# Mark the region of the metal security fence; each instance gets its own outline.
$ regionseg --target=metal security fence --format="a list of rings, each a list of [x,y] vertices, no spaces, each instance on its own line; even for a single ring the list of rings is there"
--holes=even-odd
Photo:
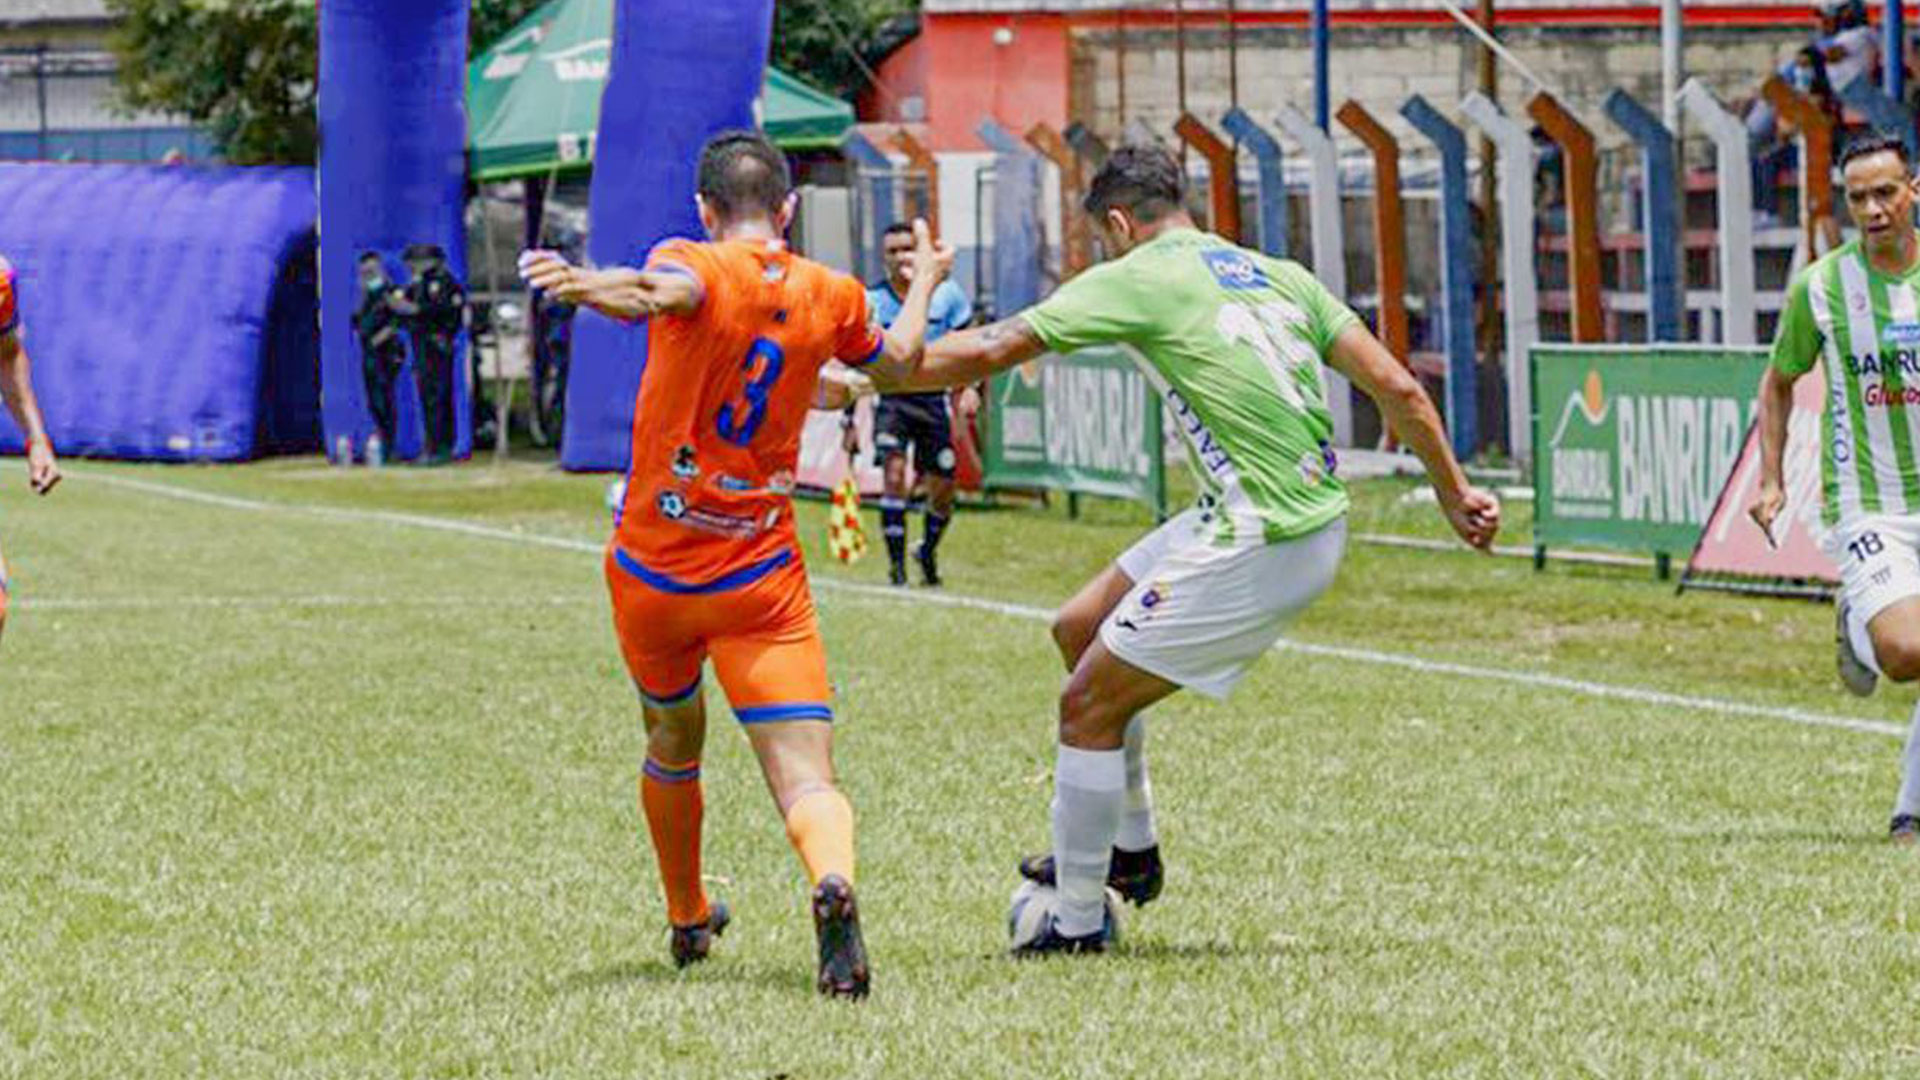
[[[0,160],[141,161],[179,160],[204,161],[215,157],[211,140],[179,118],[163,114],[127,112],[116,105],[114,79],[117,68],[114,58],[105,52],[40,50],[0,50]]]

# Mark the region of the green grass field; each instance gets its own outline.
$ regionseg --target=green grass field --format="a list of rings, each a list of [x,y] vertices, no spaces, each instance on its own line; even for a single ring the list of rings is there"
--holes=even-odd
[[[839,766],[860,815],[861,887],[876,995],[859,1007],[815,998],[802,877],[742,739],[718,721],[707,753],[708,867],[737,916],[711,963],[679,974],[665,962],[664,916],[633,793],[642,744],[635,702],[614,650],[599,573],[604,478],[563,476],[532,465],[345,474],[305,459],[218,470],[82,465],[53,499],[30,499],[14,462],[0,470],[0,535],[15,569],[16,611],[0,654],[0,1076],[653,1077],[1884,1076],[1919,1072],[1920,855],[1882,841],[1911,694],[1846,699],[1832,677],[1829,607],[1674,592],[1645,572],[1354,546],[1337,587],[1297,628],[1296,641],[1361,653],[1277,652],[1226,706],[1180,697],[1156,712],[1151,755],[1170,875],[1163,900],[1131,918],[1115,956],[1019,964],[1001,956],[1015,858],[1045,845],[1057,664],[1036,609],[1054,605],[1147,527],[1137,510],[1106,505],[1071,523],[1057,510],[983,510],[961,516],[946,550],[947,604],[882,589],[883,558],[845,569],[817,558],[824,508],[802,508],[840,700]],[[1364,484],[1355,528],[1437,536],[1431,510],[1400,505],[1406,482]],[[1552,676],[1699,700],[1623,696],[1512,681],[1511,674]],[[1471,667],[1417,671],[1381,654]]]

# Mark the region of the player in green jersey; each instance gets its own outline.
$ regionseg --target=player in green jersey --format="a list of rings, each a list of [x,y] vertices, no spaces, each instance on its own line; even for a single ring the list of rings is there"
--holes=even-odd
[[[1920,679],[1920,470],[1914,453],[1920,444],[1920,242],[1914,224],[1916,185],[1906,143],[1896,134],[1877,134],[1852,141],[1842,158],[1847,204],[1862,236],[1809,265],[1792,282],[1759,394],[1762,476],[1759,494],[1749,513],[1769,535],[1784,505],[1783,464],[1795,381],[1819,364],[1825,380],[1826,399],[1821,432],[1825,549],[1841,569],[1836,633],[1840,678],[1856,695],[1871,695],[1881,675],[1900,683]],[[1920,708],[1916,708],[1891,828],[1892,839],[1904,843],[1920,842]]]
[[[948,335],[931,348],[906,387],[963,386],[1036,357],[1108,342],[1128,345],[1178,423],[1201,486],[1200,502],[1137,544],[1072,598],[1057,616],[1052,633],[1071,674],[1059,701],[1052,854],[1025,860],[1021,873],[1059,887],[1047,929],[1024,952],[1101,952],[1111,938],[1102,893],[1108,883],[1138,905],[1158,895],[1162,877],[1144,754],[1144,710],[1182,687],[1224,698],[1257,656],[1269,650],[1288,621],[1331,584],[1344,547],[1348,492],[1338,476],[1320,364],[1331,364],[1375,400],[1398,436],[1426,463],[1449,523],[1472,547],[1489,548],[1500,523],[1497,500],[1470,485],[1447,444],[1437,412],[1419,384],[1346,307],[1300,266],[1249,251],[1198,230],[1185,210],[1182,174],[1174,157],[1156,146],[1118,149],[1094,178],[1084,204],[1115,258],[1064,283],[1047,301],[992,326]]]

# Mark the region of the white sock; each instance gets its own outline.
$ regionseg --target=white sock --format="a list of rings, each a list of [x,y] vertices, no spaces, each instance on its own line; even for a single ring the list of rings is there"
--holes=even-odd
[[[1057,926],[1067,936],[1082,936],[1097,932],[1103,924],[1104,890],[1112,849],[1126,802],[1126,767],[1123,750],[1099,751],[1083,750],[1061,745],[1058,749],[1052,817],[1053,845],[1058,893]]]
[[[1884,673],[1878,663],[1866,620],[1860,618],[1850,611],[1846,628],[1853,653],[1867,667],[1877,675],[1884,677]]]
[[[1912,725],[1904,750],[1903,761],[1902,783],[1895,809],[1895,815],[1920,815],[1920,704],[1916,704]]]
[[[1134,715],[1127,726],[1123,748],[1126,772],[1126,802],[1116,842],[1117,847],[1130,852],[1142,851],[1157,845],[1151,787],[1145,758],[1146,714]]]

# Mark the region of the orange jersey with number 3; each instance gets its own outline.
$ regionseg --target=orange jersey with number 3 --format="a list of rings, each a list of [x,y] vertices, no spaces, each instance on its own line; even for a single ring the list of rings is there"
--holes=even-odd
[[[853,278],[794,255],[778,242],[740,240],[711,243],[671,240],[653,250],[647,270],[688,275],[701,283],[699,307],[685,316],[657,316],[650,320],[648,358],[638,397],[632,436],[632,463],[614,542],[650,575],[680,586],[711,586],[774,560],[799,558],[789,501],[804,427],[821,367],[836,358],[856,367],[878,358],[883,340],[870,318],[865,288]]]

